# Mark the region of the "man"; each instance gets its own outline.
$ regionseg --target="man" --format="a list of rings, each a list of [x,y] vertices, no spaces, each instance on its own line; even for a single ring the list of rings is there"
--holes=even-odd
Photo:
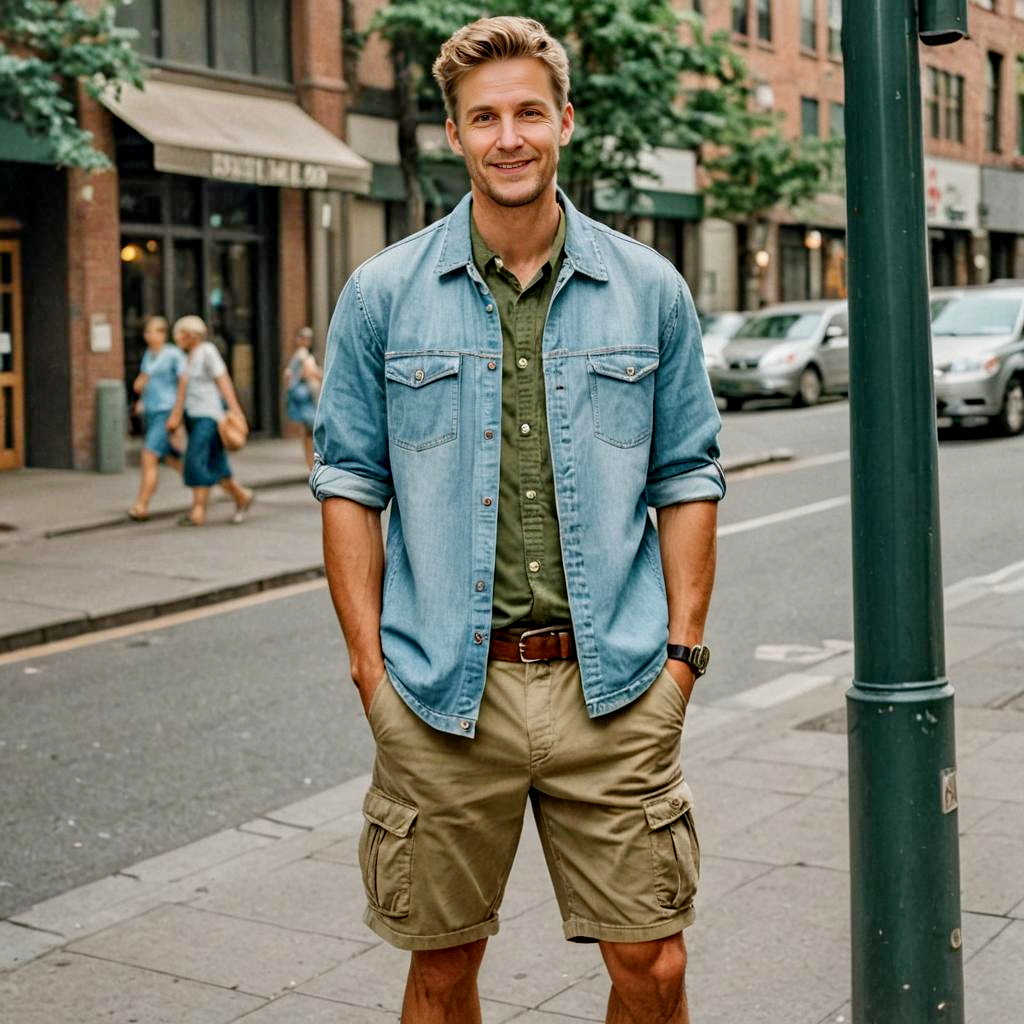
[[[360,847],[371,929],[412,955],[402,1019],[407,1024],[472,1024],[481,1020],[475,980],[487,937],[498,931],[498,911],[528,802],[532,804],[568,939],[598,942],[611,979],[608,1022],[687,1022],[682,931],[692,918],[699,852],[678,752],[685,705],[707,658],[701,642],[714,571],[716,504],[725,491],[715,443],[720,422],[706,377],[693,303],[675,269],[651,250],[577,213],[556,185],[557,159],[574,131],[565,51],[536,21],[504,16],[466,25],[444,45],[433,70],[446,100],[448,141],[470,171],[472,189],[450,216],[372,258],[352,275],[331,322],[311,484],[323,507],[325,560],[331,593],[348,644],[351,670],[378,747]],[[392,503],[385,560],[379,513]],[[657,533],[647,507],[658,509]]]

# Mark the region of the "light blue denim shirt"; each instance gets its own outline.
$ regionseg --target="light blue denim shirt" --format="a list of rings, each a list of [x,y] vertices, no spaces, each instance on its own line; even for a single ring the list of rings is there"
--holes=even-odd
[[[318,500],[340,496],[379,510],[392,503],[386,548],[381,637],[387,669],[397,693],[422,720],[444,732],[473,737],[485,683],[491,620],[501,442],[501,329],[498,311],[472,260],[469,195],[448,217],[376,255],[356,270],[340,297],[330,325],[324,378],[314,433],[316,456],[310,482]],[[687,287],[670,263],[647,247],[580,214],[560,192],[567,219],[565,254],[543,333],[544,382],[562,551],[586,706],[591,718],[611,712],[641,696],[666,661],[667,604],[657,536],[647,508],[722,497],[726,489],[716,447],[720,421],[704,366],[698,321]]]

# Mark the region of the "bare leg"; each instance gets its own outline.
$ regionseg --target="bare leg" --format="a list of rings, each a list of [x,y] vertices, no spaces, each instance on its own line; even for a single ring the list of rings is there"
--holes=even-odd
[[[209,487],[193,487],[193,504],[189,515],[195,524],[201,525],[205,522],[207,505],[209,500],[209,495],[210,491]]]
[[[133,516],[142,517],[148,515],[149,504],[158,484],[158,469],[159,463],[158,456],[152,451],[143,447],[140,458],[140,481],[138,495],[130,511]]]
[[[486,939],[443,950],[413,952],[403,1003],[401,1024],[481,1024],[481,1014],[477,984],[477,975],[486,945]]]
[[[167,466],[179,474],[183,472],[183,463],[181,459],[171,455],[165,457],[164,462]]]
[[[304,452],[308,469],[311,471],[313,466],[313,456],[314,454],[312,433],[307,430],[303,438],[303,444]]]
[[[600,942],[600,946],[612,983],[606,1020],[608,1024],[690,1024],[684,985],[686,951],[683,937],[680,933],[664,939],[637,943]]]

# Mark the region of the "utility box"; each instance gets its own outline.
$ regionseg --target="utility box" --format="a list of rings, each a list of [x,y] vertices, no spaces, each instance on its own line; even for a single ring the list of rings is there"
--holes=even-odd
[[[96,471],[100,473],[118,473],[123,471],[125,466],[124,451],[127,421],[124,384],[121,380],[101,379],[96,384],[96,421],[95,425],[96,447]]]

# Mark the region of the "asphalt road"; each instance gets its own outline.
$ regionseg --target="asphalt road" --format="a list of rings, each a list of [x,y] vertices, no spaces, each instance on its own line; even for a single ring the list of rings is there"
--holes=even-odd
[[[151,856],[239,823],[369,770],[372,752],[369,734],[345,669],[345,654],[325,588],[227,612],[204,614],[193,621],[0,666],[3,711],[0,728],[0,917]],[[720,516],[719,571],[708,634],[714,654],[712,672],[701,682],[697,700],[705,701],[733,695],[785,673],[787,666],[757,658],[758,646],[851,640],[848,406],[838,401],[810,410],[764,408],[725,415],[724,449],[792,449],[798,459],[733,476]],[[1007,440],[963,434],[940,445],[945,583],[982,575],[1024,558],[1022,519],[1024,437]]]

